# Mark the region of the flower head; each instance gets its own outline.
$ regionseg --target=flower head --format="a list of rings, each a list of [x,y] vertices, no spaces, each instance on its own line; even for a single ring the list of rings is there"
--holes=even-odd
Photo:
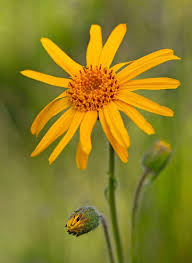
[[[99,214],[94,207],[81,207],[73,212],[68,220],[67,224],[64,226],[67,228],[67,232],[76,236],[78,236],[89,232],[98,227],[100,218]]]
[[[56,77],[30,70],[25,70],[20,73],[33,79],[47,83],[51,85],[66,88],[64,92],[47,105],[37,116],[34,121],[31,128],[31,132],[37,136],[49,120],[54,116],[65,111],[52,126],[44,136],[34,151],[31,156],[35,156],[42,152],[53,142],[58,138],[63,135],[63,137],[52,153],[49,158],[49,164],[53,163],[58,156],[69,142],[80,126],[80,136],[77,148],[76,161],[78,167],[82,169],[86,168],[89,155],[92,149],[91,138],[92,130],[98,118],[102,127],[110,143],[122,161],[127,163],[128,159],[128,148],[130,145],[130,140],[119,111],[121,111],[125,114],[141,129],[148,134],[153,134],[154,130],[150,123],[149,124],[136,108],[139,108],[156,114],[170,117],[173,116],[173,111],[165,106],[162,106],[133,92],[142,89],[149,90],[176,89],[180,84],[179,80],[164,77],[132,80],[142,73],[164,62],[171,60],[178,60],[179,58],[175,56],[173,50],[168,49],[164,49],[154,52],[134,61],[121,63],[111,67],[113,59],[123,39],[126,32],[126,24],[119,24],[112,32],[103,46],[102,39],[101,27],[97,25],[92,25],[90,31],[90,40],[88,45],[86,57],[87,63],[85,68],[73,60],[68,56],[57,46],[50,40],[46,38],[41,39],[42,45],[54,61],[65,71],[71,76],[68,78],[62,78]]]

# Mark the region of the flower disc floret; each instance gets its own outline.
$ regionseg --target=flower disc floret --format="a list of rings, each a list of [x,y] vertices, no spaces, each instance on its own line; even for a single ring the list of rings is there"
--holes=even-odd
[[[69,98],[70,103],[78,110],[86,112],[87,111],[93,111],[103,109],[104,105],[106,105],[110,102],[116,100],[117,96],[119,92],[119,87],[116,75],[112,70],[105,68],[100,67],[102,66],[96,67],[91,66],[87,68],[83,68],[83,71],[80,71],[79,75],[72,78],[72,79],[69,83],[69,88],[68,92]]]

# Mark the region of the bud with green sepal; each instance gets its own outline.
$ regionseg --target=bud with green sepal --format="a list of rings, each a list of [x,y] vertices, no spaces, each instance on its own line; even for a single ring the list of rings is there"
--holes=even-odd
[[[154,174],[155,175],[157,175],[165,168],[169,161],[171,156],[172,152],[171,148],[169,144],[163,141],[157,141],[151,146],[144,156],[142,163],[145,169]],[[154,177],[153,180],[155,177],[154,175]]]
[[[81,235],[89,232],[96,228],[99,224],[99,218],[100,216],[96,209],[90,206],[86,207],[82,207],[74,211],[71,215],[66,225],[64,226],[67,228],[67,232],[76,236],[80,236]]]

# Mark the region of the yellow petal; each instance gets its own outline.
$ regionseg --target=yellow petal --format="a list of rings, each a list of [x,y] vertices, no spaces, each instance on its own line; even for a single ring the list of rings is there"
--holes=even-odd
[[[37,137],[39,133],[46,123],[45,121],[44,125],[41,124],[43,120],[47,114],[53,106],[56,102],[60,101],[61,98],[65,98],[67,94],[66,91],[62,93],[58,96],[45,107],[41,110],[41,111],[36,117],[32,124],[31,129],[32,134],[35,134]],[[56,112],[53,116],[57,114]],[[58,114],[60,112],[59,110]],[[50,119],[52,116],[49,118]],[[41,125],[41,129],[40,127]]]
[[[150,123],[145,120],[145,119],[134,107],[124,103],[120,101],[116,101],[115,103],[118,107],[118,109],[125,113],[139,128],[149,135],[154,134],[155,132],[153,128]]]
[[[110,66],[117,51],[123,39],[126,32],[126,24],[119,24],[119,25],[115,27],[115,28],[110,35],[105,44],[102,50],[99,62],[103,67],[110,67]]]
[[[56,147],[52,153],[49,158],[49,163],[52,164],[65,147],[69,142],[72,138],[79,126],[83,118],[85,113],[84,112],[76,111],[75,115],[74,116],[70,126],[67,132]]]
[[[127,131],[125,127],[121,116],[117,108],[117,107],[114,102],[110,102],[104,109],[104,113],[105,119],[109,127],[111,127],[110,126],[112,122],[112,127],[111,132],[113,135],[113,128],[115,131],[114,136],[115,138],[115,134],[117,134],[117,138],[120,139],[121,143],[119,144],[123,143],[126,147],[129,147],[130,145],[130,139]],[[107,120],[110,118],[110,121]]]
[[[89,154],[92,148],[91,141],[91,133],[94,126],[97,120],[97,111],[90,111],[86,112],[81,124],[80,129],[80,140],[82,149],[85,153]]]
[[[124,66],[127,65],[131,64],[133,61],[129,61],[129,62],[120,63],[115,65],[110,68],[112,70],[115,72],[116,72]]]
[[[49,39],[47,38],[41,38],[41,42],[43,46],[52,59],[54,60],[56,64],[69,74],[73,76],[78,74],[81,69],[82,71],[82,66],[73,60],[63,51],[55,44]]]
[[[102,36],[101,27],[98,25],[92,25],[90,31],[90,40],[87,49],[86,58],[87,62],[87,66],[93,65],[94,66],[98,65],[100,56],[102,49]]]
[[[99,112],[99,118],[103,129],[108,139],[115,151],[118,155],[122,162],[126,163],[128,160],[128,152],[126,147],[120,145],[113,136],[111,132],[111,130],[109,126],[108,126],[106,121],[102,110],[100,111]]]
[[[121,88],[121,89],[125,89],[131,91],[144,89],[147,90],[152,90],[171,89],[175,89],[180,85],[180,81],[179,81],[175,79],[167,78],[161,77],[163,78],[151,78],[145,79],[131,80],[124,84]]]
[[[142,96],[126,90],[121,90],[119,94],[119,100],[120,100],[126,103],[137,107],[144,110],[157,114],[161,115],[166,116],[172,117],[174,114],[174,112],[170,109],[164,106],[162,106]]]
[[[158,65],[170,60],[176,60],[181,59],[174,55],[173,56],[173,51],[169,49],[162,49],[164,50],[160,50],[147,55],[141,58],[136,60],[121,71],[117,74],[117,76],[121,84],[123,84],[144,72]]]
[[[54,86],[68,88],[68,85],[70,81],[70,79],[64,78],[55,77],[50,75],[44,74],[36,71],[30,70],[25,70],[20,72],[21,74],[32,79],[33,79],[49,84]]]
[[[77,148],[76,159],[76,163],[78,168],[84,170],[85,170],[87,166],[88,158],[89,154],[85,153],[82,149],[80,141],[79,142]]]
[[[58,114],[62,111],[70,107],[70,102],[69,104],[68,98],[63,98],[56,101],[53,101],[52,103],[41,115],[39,119],[39,124],[36,130],[36,136],[38,136],[38,135],[43,128],[52,117]]]
[[[74,116],[76,111],[72,108],[71,108],[65,112],[49,129],[40,142],[37,146],[35,150],[32,152],[31,157],[33,157],[37,155],[43,151],[53,142],[63,134],[67,131],[70,126],[72,120]]]

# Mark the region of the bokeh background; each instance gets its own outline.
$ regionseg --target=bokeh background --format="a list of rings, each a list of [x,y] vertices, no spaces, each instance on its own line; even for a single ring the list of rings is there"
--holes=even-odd
[[[93,147],[87,170],[83,172],[76,168],[75,155],[78,136],[76,135],[55,163],[49,167],[47,159],[55,144],[35,159],[30,159],[30,154],[39,140],[30,135],[30,126],[37,112],[63,90],[20,76],[19,71],[25,69],[32,69],[58,76],[66,75],[48,56],[39,41],[41,37],[49,37],[78,62],[85,64],[85,54],[88,41],[90,24],[97,23],[102,26],[104,41],[115,26],[120,23],[127,23],[127,34],[113,62],[133,60],[153,51],[163,48],[172,48],[184,60],[165,63],[145,73],[141,77],[167,76],[179,79],[183,83],[179,89],[170,91],[139,92],[164,105],[171,107],[175,112],[175,118],[167,118],[143,112],[145,117],[151,122],[157,132],[154,136],[147,136],[134,125],[128,118],[123,118],[130,134],[132,143],[128,164],[122,164],[117,157],[117,173],[119,180],[117,193],[118,215],[126,260],[128,259],[130,244],[130,214],[133,195],[138,179],[142,171],[141,160],[146,149],[157,139],[164,139],[172,145],[174,155],[168,167],[162,173],[145,195],[139,215],[139,225],[137,239],[139,251],[137,256],[138,262],[175,263],[192,263],[192,133],[191,102],[192,34],[190,21],[192,5],[190,0],[129,0],[53,0],[22,0],[1,0],[0,31],[0,185],[0,263],[70,263],[107,262],[107,254],[101,226],[93,232],[78,238],[68,235],[65,230],[64,226],[71,212],[80,206],[93,205],[109,219],[109,212],[103,194],[107,181],[107,142],[101,126],[97,124],[92,135]]]

